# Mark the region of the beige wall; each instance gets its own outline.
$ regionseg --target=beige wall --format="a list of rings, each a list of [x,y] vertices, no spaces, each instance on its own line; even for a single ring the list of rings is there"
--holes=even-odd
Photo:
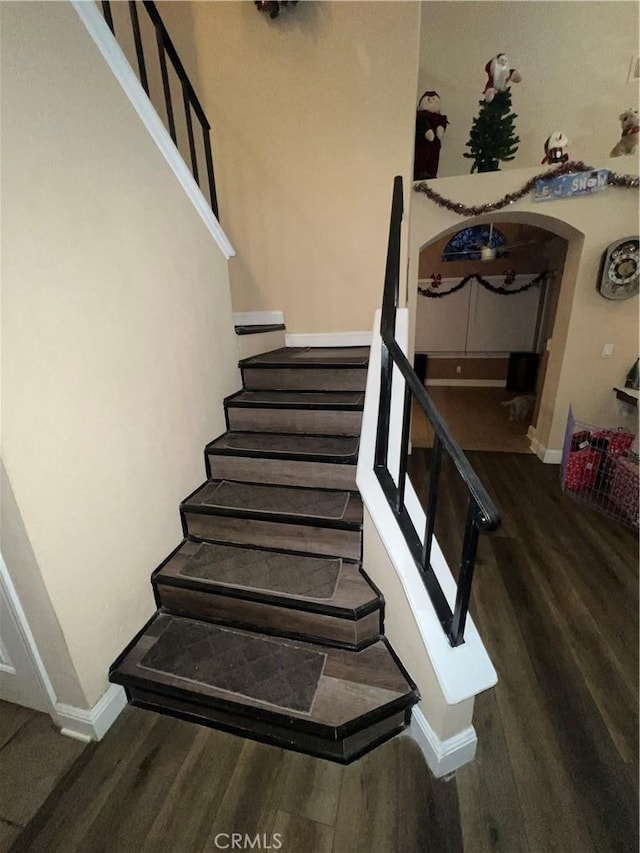
[[[60,671],[50,673],[64,703],[92,705],[106,689],[108,665],[155,609],[149,579],[151,571],[182,538],[177,503],[205,479],[203,446],[224,430],[222,398],[239,387],[229,294],[227,264],[68,3],[2,3],[2,434],[4,466],[16,504],[3,506],[3,552],[32,624],[43,618],[56,642],[45,654],[61,648]]]
[[[454,705],[448,705],[445,699],[429,657],[424,648],[424,643],[400,580],[368,512],[365,508],[363,528],[363,569],[382,592],[385,600],[385,635],[419,689],[421,698],[419,705],[430,725],[441,740],[446,740],[472,724],[474,698],[468,699]]]
[[[536,204],[528,196],[510,206],[507,212],[496,213],[491,218],[497,222],[514,219],[544,228],[569,240],[537,427],[537,439],[548,449],[561,450],[569,403],[573,404],[576,418],[597,424],[614,425],[623,423],[611,387],[622,382],[638,355],[638,296],[620,303],[604,299],[595,291],[601,256],[608,245],[615,240],[638,233],[638,190],[611,189],[593,196]],[[423,194],[414,193],[412,198],[410,261],[410,291],[412,314],[415,318],[416,286],[420,248],[446,230],[453,231],[476,220],[465,220],[428,200]],[[447,198],[468,205],[492,201],[523,186],[538,170],[532,169],[440,179],[437,191]],[[637,160],[628,157],[601,161],[600,167],[616,170],[623,166],[637,174]],[[615,348],[611,359],[601,359],[603,343],[613,343]]]
[[[222,223],[238,255],[231,264],[233,306],[235,311],[284,310],[288,333],[369,330],[381,298],[393,177],[397,174],[410,175],[413,151],[414,99],[417,76],[420,4],[413,2],[301,2],[272,22],[249,2],[200,2],[192,4],[198,73],[196,86],[211,124]],[[188,66],[193,64],[193,48],[178,3],[160,4],[160,9]]]
[[[638,56],[638,3],[630,2],[468,2],[423,2],[418,98],[427,89],[436,89],[441,96],[442,110],[451,121],[442,146],[439,177],[469,174],[472,161],[463,158],[470,130],[486,80],[485,65],[499,51],[507,53],[513,67],[519,68],[524,80],[512,88],[517,133],[521,141],[515,160],[500,167],[506,169],[540,166],[545,138],[558,129],[570,139],[570,157],[598,166],[620,137],[619,113],[638,104],[638,81],[627,82],[632,55]]]

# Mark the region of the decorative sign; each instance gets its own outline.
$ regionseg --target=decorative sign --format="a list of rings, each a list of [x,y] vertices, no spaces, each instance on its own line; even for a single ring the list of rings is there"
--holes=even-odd
[[[602,169],[600,170],[588,171],[557,176],[546,180],[540,180],[535,183],[533,198],[535,202],[551,201],[600,192],[607,189],[608,184],[609,170]]]

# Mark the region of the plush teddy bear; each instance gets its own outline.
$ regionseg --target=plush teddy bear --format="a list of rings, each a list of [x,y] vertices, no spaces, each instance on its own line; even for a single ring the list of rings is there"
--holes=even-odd
[[[499,53],[485,65],[485,71],[488,77],[483,94],[484,99],[488,104],[493,100],[497,92],[505,91],[508,87],[508,83],[519,83],[522,79],[521,74],[517,69],[509,68],[509,61],[507,55],[503,53]]]
[[[416,116],[415,150],[414,167],[414,180],[423,180],[437,177],[441,141],[444,135],[446,127],[449,123],[446,115],[441,114],[440,96],[434,91],[426,91],[420,99]]]
[[[639,112],[635,109],[628,109],[619,116],[622,132],[621,138],[610,152],[610,157],[615,157],[635,153],[638,146],[639,122]]]
[[[552,164],[560,164],[569,161],[569,156],[566,151],[569,141],[563,132],[553,132],[547,139],[544,144],[545,155],[541,162],[543,164],[547,163]]]

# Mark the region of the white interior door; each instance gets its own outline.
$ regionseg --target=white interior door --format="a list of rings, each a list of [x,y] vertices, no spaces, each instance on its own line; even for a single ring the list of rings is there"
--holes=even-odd
[[[50,711],[49,701],[24,633],[19,623],[20,618],[17,612],[18,603],[5,564],[0,557],[0,699],[47,713]]]

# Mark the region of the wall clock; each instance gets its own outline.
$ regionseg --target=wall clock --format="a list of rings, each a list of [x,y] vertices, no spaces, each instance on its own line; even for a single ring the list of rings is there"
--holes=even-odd
[[[638,294],[640,285],[640,237],[629,237],[613,242],[603,254],[597,288],[600,294],[605,298],[613,300],[623,300]]]

